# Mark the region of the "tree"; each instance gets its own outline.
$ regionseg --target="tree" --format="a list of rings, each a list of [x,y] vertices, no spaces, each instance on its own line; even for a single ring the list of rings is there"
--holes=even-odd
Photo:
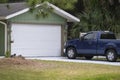
[[[0,0],[0,3],[4,3],[8,1],[9,0]]]
[[[74,4],[78,1],[76,0],[27,0],[28,3],[32,6],[37,5],[35,4],[46,2],[47,1],[55,5],[56,5],[61,8],[65,10],[70,10],[74,9]]]
[[[36,6],[34,5],[39,4],[47,1],[55,5],[56,5],[61,8],[65,10],[71,10],[75,8],[74,4],[78,1],[76,0],[0,0],[0,3],[15,2],[24,2],[22,1],[28,2],[30,6]]]
[[[79,15],[80,20],[81,18],[81,22],[77,24],[76,23],[71,32],[73,32],[74,36],[75,37],[76,37],[75,35],[79,34],[80,31],[87,32],[85,31],[100,30],[107,30],[112,31],[116,33],[120,33],[120,14],[119,16],[120,12],[120,0],[83,0],[84,8],[84,9]]]

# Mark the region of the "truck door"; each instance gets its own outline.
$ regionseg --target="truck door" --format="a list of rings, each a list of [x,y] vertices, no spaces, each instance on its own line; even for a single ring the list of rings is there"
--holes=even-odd
[[[97,41],[96,34],[92,32],[89,33],[84,36],[83,37],[80,42],[79,47],[79,53],[82,54],[96,54],[97,46]]]

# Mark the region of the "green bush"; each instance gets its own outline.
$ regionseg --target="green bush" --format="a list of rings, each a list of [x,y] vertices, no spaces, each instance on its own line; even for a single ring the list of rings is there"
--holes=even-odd
[[[10,51],[6,51],[5,57],[7,58],[10,57],[11,54]]]

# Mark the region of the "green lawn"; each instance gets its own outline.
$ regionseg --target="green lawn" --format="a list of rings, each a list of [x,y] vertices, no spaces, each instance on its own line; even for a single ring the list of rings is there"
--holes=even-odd
[[[13,61],[9,60],[7,61],[0,59],[0,80],[120,80],[120,66],[101,65],[93,64],[76,63],[59,62],[45,61],[33,60],[35,61],[22,60],[20,63],[17,59],[17,61]]]

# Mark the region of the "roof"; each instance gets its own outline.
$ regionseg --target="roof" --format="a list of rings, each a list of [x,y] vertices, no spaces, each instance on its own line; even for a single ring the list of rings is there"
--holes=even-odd
[[[25,13],[25,12],[29,11],[29,6],[28,8],[27,4],[22,2],[23,3],[14,3],[4,4],[0,4],[0,19],[9,19],[21,14]],[[53,8],[53,12],[66,19],[67,19],[68,22],[81,22],[79,21],[81,20],[76,17],[70,14],[63,10],[52,4],[47,2],[47,5]],[[41,4],[40,4],[35,7],[37,7],[41,6]],[[9,7],[6,6],[9,5]]]
[[[23,9],[27,8],[26,4],[24,3],[12,3],[8,4],[0,4],[0,17],[6,17],[19,11],[23,10]],[[9,5],[9,7],[6,6]]]

